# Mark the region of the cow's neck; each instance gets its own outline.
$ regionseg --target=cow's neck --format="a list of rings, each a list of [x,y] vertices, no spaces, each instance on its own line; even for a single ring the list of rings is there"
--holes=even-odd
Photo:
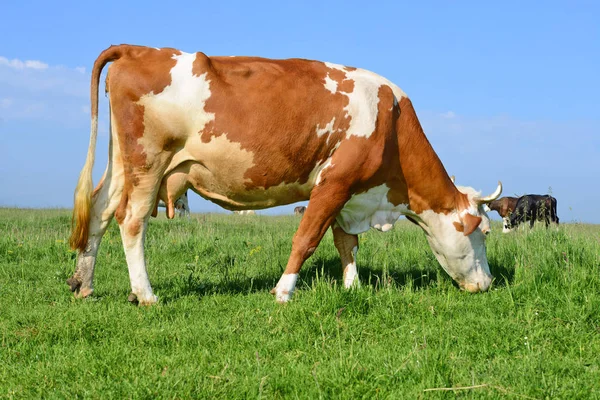
[[[426,210],[432,210],[437,213],[447,213],[458,207],[457,202],[465,202],[451,180],[442,164],[425,135],[411,103],[409,99],[403,97],[400,103],[401,112],[397,124],[400,162],[407,188],[410,209],[415,213],[419,214]]]

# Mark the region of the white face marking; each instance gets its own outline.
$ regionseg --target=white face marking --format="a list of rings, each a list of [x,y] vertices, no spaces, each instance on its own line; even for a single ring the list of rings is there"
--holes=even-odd
[[[362,69],[348,70],[343,66],[326,62],[325,65],[329,68],[339,70],[345,73],[347,79],[354,81],[354,87],[352,93],[340,92],[348,97],[349,103],[344,109],[351,118],[350,125],[346,134],[347,138],[351,136],[368,137],[375,131],[377,114],[378,116],[379,89],[382,85],[386,85],[390,87],[394,93],[396,105],[398,99],[407,96],[402,90],[388,80],[372,72]],[[327,89],[335,93],[327,79],[332,80],[327,76],[325,85]]]
[[[298,274],[283,274],[277,284],[275,289],[275,293],[277,302],[284,303],[289,301],[295,289],[296,283],[298,278]]]
[[[358,283],[358,275],[356,263],[357,257],[357,253],[358,249],[355,245],[352,250],[353,261],[347,265],[344,270],[344,288],[348,288],[352,287],[355,283]]]
[[[387,200],[387,195],[390,189],[385,185],[381,185],[370,189],[366,192],[359,194],[353,195],[340,212],[336,219],[337,222],[344,231],[349,234],[358,234],[366,231],[372,227],[385,232],[391,229],[398,218],[408,210],[407,204],[402,204],[395,206]]]
[[[428,242],[438,261],[445,271],[462,287],[470,291],[486,291],[492,280],[486,255],[485,238],[481,228],[489,225],[489,219],[485,213],[477,212],[482,219],[480,226],[472,233],[465,237],[463,232],[457,231],[454,222],[460,222],[460,215],[456,212],[447,214],[437,213],[429,209],[418,215],[423,222],[419,225],[425,230]]]

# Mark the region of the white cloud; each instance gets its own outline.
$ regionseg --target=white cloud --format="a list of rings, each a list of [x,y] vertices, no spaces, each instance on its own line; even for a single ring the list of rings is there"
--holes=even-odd
[[[5,121],[15,120],[60,121],[64,124],[84,124],[88,118],[84,115],[89,112],[89,107],[84,107],[89,98],[89,77],[83,67],[72,68],[61,65],[49,65],[41,61],[31,60],[24,61],[17,59],[9,59],[5,57],[0,57],[0,109],[0,117]]]
[[[24,69],[26,68],[38,70],[43,70],[48,68],[48,64],[42,62],[38,60],[30,60],[22,61],[18,59],[14,59],[10,60],[5,57],[0,56],[0,65],[4,65],[16,69]]]
[[[13,104],[13,100],[10,98],[3,98],[1,99],[0,100],[0,109],[4,108],[8,108],[9,107]]]
[[[15,97],[25,97],[31,94],[37,94],[45,92],[50,96],[55,98],[62,95],[83,97],[87,99],[89,88],[89,79],[83,67],[70,68],[60,65],[52,66],[42,62],[33,60],[23,61],[16,59],[10,60],[5,57],[0,57],[0,93],[7,94],[15,93]]]
[[[444,118],[451,119],[456,117],[456,114],[452,111],[448,111],[439,115]]]
[[[25,61],[25,66],[26,68],[39,69],[46,69],[48,68],[48,64],[42,62],[37,60],[29,60]]]

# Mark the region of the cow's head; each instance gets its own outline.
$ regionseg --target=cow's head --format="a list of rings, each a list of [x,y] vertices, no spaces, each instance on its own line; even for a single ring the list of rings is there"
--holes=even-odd
[[[500,181],[497,188],[491,196],[482,197],[473,188],[456,186],[458,190],[456,204],[456,208],[447,212],[441,212],[437,213],[432,210],[427,210],[413,216],[407,216],[423,228],[430,246],[438,261],[444,269],[459,285],[463,289],[473,293],[487,290],[493,278],[490,272],[487,259],[485,241],[486,235],[490,233],[490,221],[484,209],[484,205],[497,198],[503,189]]]
[[[502,217],[505,216],[501,214],[503,214],[504,204],[504,198],[500,198],[492,201],[485,206],[489,209],[489,210],[498,212]]]

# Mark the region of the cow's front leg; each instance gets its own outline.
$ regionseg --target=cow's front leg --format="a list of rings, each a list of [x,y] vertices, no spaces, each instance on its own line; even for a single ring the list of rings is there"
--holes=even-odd
[[[293,238],[292,249],[285,271],[276,286],[271,292],[275,294],[277,302],[284,303],[289,301],[295,289],[296,283],[298,278],[298,274],[304,261],[313,254],[325,233],[349,197],[347,190],[344,186],[330,184],[329,186],[319,187],[314,188],[308,206],[297,231]]]
[[[356,262],[358,247],[358,236],[346,233],[337,223],[333,223],[332,228],[334,243],[339,253],[343,268],[344,284],[344,288],[349,288],[356,284],[359,282]]]

